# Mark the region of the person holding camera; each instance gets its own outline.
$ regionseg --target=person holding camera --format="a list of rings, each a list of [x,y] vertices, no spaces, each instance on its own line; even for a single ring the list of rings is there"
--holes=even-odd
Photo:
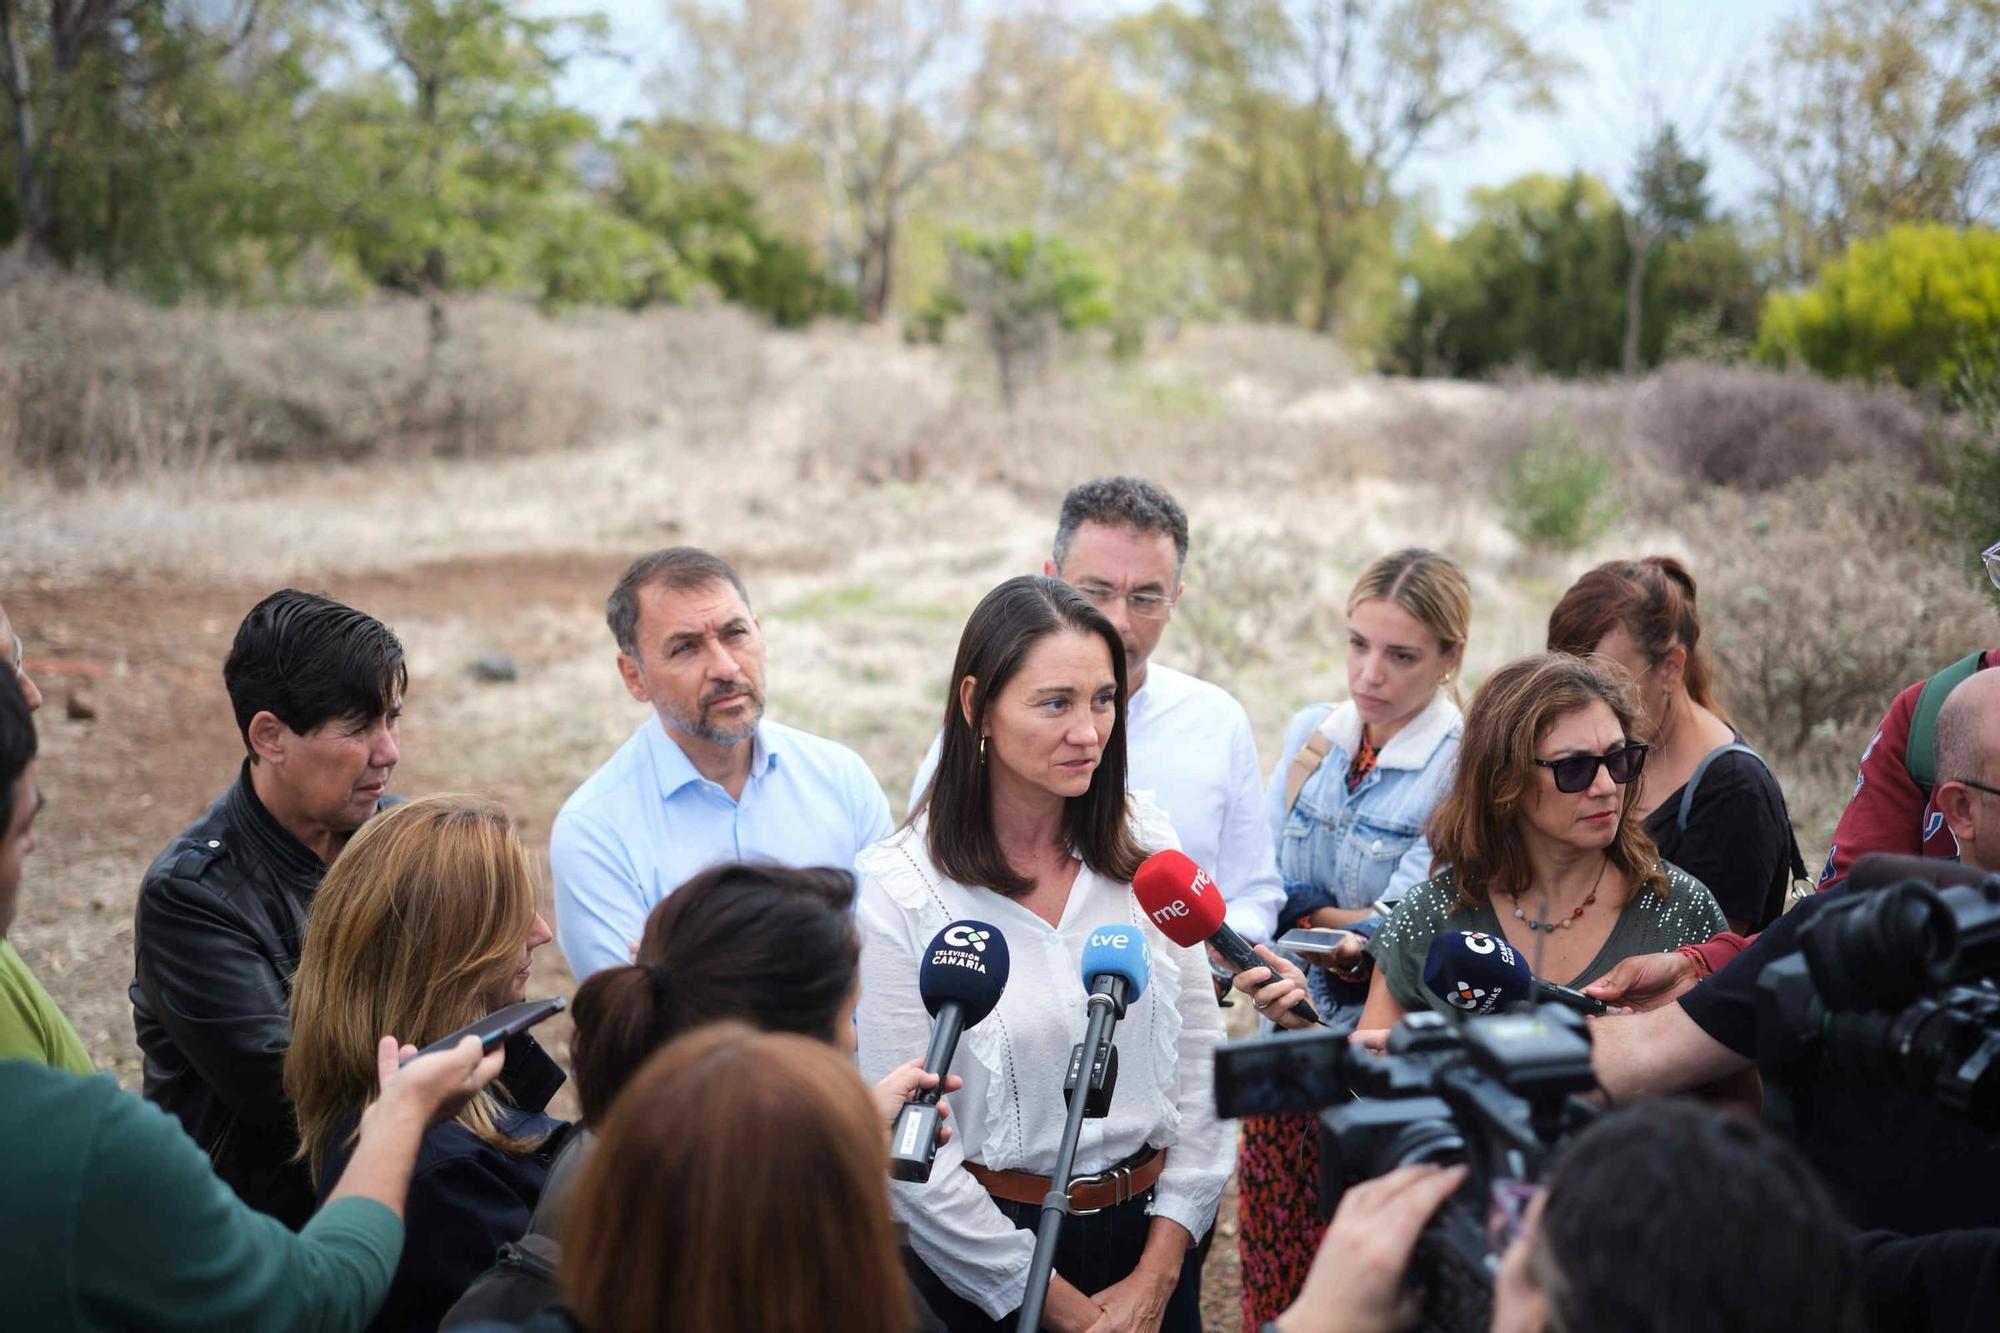
[[[1400,896],[1430,876],[1432,855],[1423,827],[1452,780],[1463,724],[1453,679],[1462,665],[1472,610],[1470,587],[1458,565],[1434,551],[1412,548],[1384,555],[1368,565],[1348,597],[1347,702],[1308,706],[1293,719],[1265,801],[1288,894],[1282,925],[1333,927],[1371,933],[1380,922],[1372,903]],[[1310,1114],[1245,1118],[1239,1152],[1239,1206],[1243,1325],[1253,1330],[1292,1300],[1304,1280],[1323,1224],[1318,1216],[1318,1128]],[[1338,976],[1317,966],[1307,973],[1313,1001],[1331,1028],[1352,1028],[1367,994],[1366,978]]]
[[[1703,884],[1660,859],[1637,814],[1638,786],[1649,748],[1632,738],[1638,721],[1632,690],[1623,670],[1607,659],[1546,654],[1509,663],[1482,683],[1468,712],[1456,775],[1428,830],[1439,875],[1408,893],[1367,947],[1377,964],[1360,1027],[1387,1028],[1413,1009],[1454,1010],[1422,982],[1432,940],[1445,930],[1472,930],[1505,937],[1542,977],[1571,986],[1597,978],[1619,959],[1706,939],[1725,925],[1721,910]]]
[[[1788,1146],[1748,1120],[1675,1100],[1611,1112],[1590,1125],[1563,1150],[1544,1190],[1495,1197],[1490,1229],[1506,1242],[1494,1287],[1490,1324],[1493,1333],[1676,1333],[1689,1328],[1725,1333],[1812,1329],[1819,1333],[1862,1333],[1867,1324],[1855,1242],[1833,1213],[1822,1186]],[[1413,1326],[1422,1296],[1406,1279],[1417,1238],[1440,1207],[1486,1207],[1482,1199],[1451,1201],[1468,1179],[1465,1166],[1410,1165],[1353,1187],[1343,1196],[1299,1299],[1265,1328],[1267,1333],[1390,1333]]]

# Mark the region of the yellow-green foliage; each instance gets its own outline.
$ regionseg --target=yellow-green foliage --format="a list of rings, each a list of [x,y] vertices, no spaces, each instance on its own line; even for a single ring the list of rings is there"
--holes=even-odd
[[[1801,361],[1824,374],[1841,378],[1893,378],[1907,386],[1953,380],[1966,349],[1990,347],[2000,330],[2000,231],[1915,225],[1891,227],[1883,237],[1857,242],[1822,270],[1815,285],[1800,292],[1774,294],[1766,301],[1755,354],[1774,365]]]

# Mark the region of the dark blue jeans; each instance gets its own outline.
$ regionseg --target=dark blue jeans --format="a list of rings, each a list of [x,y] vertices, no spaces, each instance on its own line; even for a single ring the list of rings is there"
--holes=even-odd
[[[1064,1217],[1055,1255],[1055,1272],[1087,1294],[1109,1287],[1135,1270],[1152,1222],[1146,1211],[1154,1195],[1149,1192],[1095,1215]],[[906,1247],[903,1257],[912,1282],[950,1333],[984,1333],[1014,1329],[1015,1317],[1012,1313],[997,1321],[988,1318],[979,1307],[955,1293]],[[1213,1225],[1206,1236],[1186,1253],[1179,1278],[1162,1318],[1161,1333],[1202,1333],[1199,1301],[1201,1265],[1214,1232]],[[1040,1222],[1040,1205],[995,1200],[995,1204],[1019,1229],[1033,1232]]]

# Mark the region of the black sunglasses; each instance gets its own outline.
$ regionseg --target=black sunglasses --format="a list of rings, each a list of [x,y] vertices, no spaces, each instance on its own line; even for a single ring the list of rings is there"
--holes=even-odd
[[[1572,794],[1584,791],[1593,784],[1600,763],[1616,784],[1626,785],[1641,774],[1649,745],[1645,743],[1630,743],[1602,755],[1572,755],[1557,759],[1534,759],[1535,765],[1551,769],[1558,792]]]

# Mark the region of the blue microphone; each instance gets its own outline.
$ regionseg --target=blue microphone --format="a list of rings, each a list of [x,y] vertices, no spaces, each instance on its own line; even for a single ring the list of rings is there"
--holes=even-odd
[[[1039,1328],[1063,1217],[1071,1211],[1068,1192],[1083,1120],[1107,1116],[1117,1077],[1117,1050],[1111,1039],[1114,1025],[1142,995],[1150,978],[1150,953],[1142,925],[1113,923],[1092,928],[1081,956],[1081,975],[1087,991],[1088,1020],[1084,1040],[1073,1048],[1063,1089],[1068,1109],[1048,1192],[1043,1201],[1023,1301],[1017,1315],[1016,1333],[1035,1333]]]
[[[1082,955],[1081,971],[1085,986],[1094,995],[1105,995],[1111,999],[1115,1017],[1122,1018],[1128,1005],[1141,998],[1150,977],[1150,951],[1140,928],[1128,925],[1100,926],[1091,932]]]
[[[891,1175],[895,1180],[928,1181],[937,1148],[941,1116],[938,1106],[944,1076],[948,1071],[962,1032],[984,1020],[999,1002],[1008,977],[1010,963],[1007,943],[997,928],[981,921],[961,920],[950,923],[931,940],[920,963],[919,994],[935,1023],[922,1068],[939,1076],[939,1086],[920,1091],[900,1109],[891,1135]]]

